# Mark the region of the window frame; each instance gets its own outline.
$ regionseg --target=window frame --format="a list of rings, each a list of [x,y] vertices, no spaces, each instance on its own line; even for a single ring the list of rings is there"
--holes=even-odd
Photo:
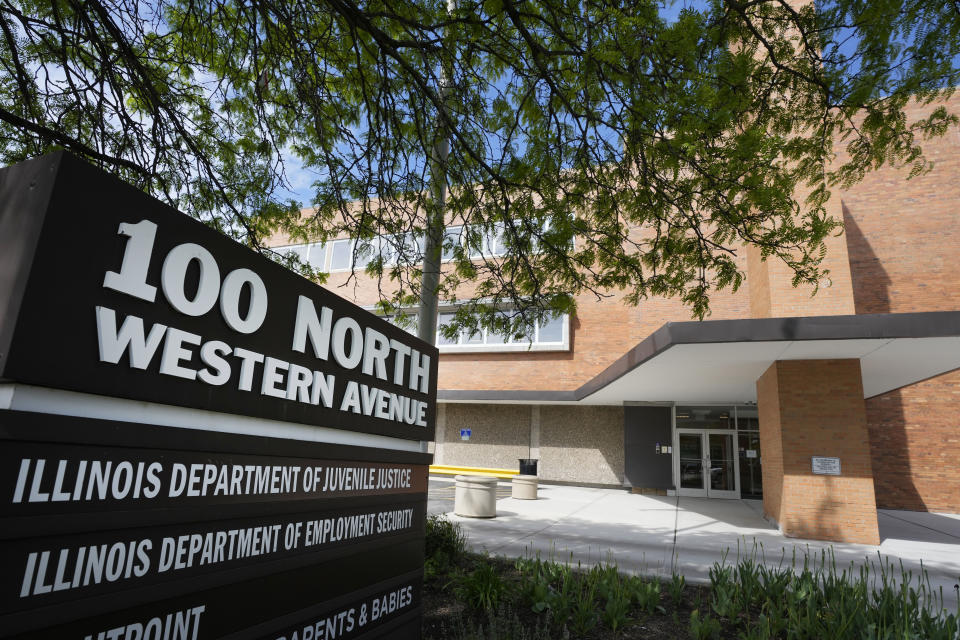
[[[353,262],[353,257],[355,246],[355,239],[351,238],[341,238],[329,242],[329,248],[328,252],[329,256],[327,261],[329,266],[327,273],[337,273],[348,272],[354,270],[355,266]],[[348,248],[348,267],[342,267],[334,268],[333,263],[333,258],[336,245],[347,242]]]
[[[456,309],[448,307],[439,309],[436,345],[441,354],[471,353],[538,352],[564,352],[570,350],[570,314],[564,314],[560,315],[561,327],[561,341],[539,342],[540,323],[535,326],[533,341],[518,341],[510,335],[508,342],[500,343],[488,343],[487,338],[490,330],[483,328],[480,332],[483,338],[483,343],[469,343],[465,330],[459,333],[457,342],[449,344],[440,344],[440,315],[452,313]]]
[[[324,242],[306,243],[276,247],[278,251],[294,251],[308,265],[309,254],[314,245],[323,245],[324,254],[323,265],[313,268],[325,273],[341,273],[365,269],[368,263],[377,256],[383,254],[383,247],[393,236],[386,234],[376,236],[368,241],[372,253],[367,263],[354,263],[354,257],[358,240],[352,237],[335,239]],[[491,232],[484,231],[482,235],[481,249],[477,253],[467,245],[467,238],[470,225],[458,224],[445,226],[443,238],[455,237],[460,248],[465,251],[469,261],[479,261],[503,257],[505,253],[497,251],[503,243],[502,238],[506,231],[505,223],[494,223]],[[347,242],[350,257],[349,266],[333,268],[333,257],[336,246]],[[404,245],[410,244],[409,250],[415,250],[422,254],[426,239],[411,232],[404,232]],[[446,264],[455,261],[452,249],[448,258],[441,246],[441,263]],[[398,263],[395,256],[389,260],[384,259],[384,266],[393,266]],[[449,232],[457,230],[456,235]],[[572,241],[575,248],[575,237]]]

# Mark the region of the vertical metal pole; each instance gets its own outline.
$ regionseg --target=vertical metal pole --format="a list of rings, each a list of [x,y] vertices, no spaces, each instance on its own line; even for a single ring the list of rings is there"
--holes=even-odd
[[[436,344],[438,304],[437,293],[439,282],[443,240],[445,225],[445,202],[447,186],[447,163],[449,152],[449,134],[442,118],[438,114],[435,126],[435,136],[430,158],[430,197],[424,248],[424,260],[418,314],[418,337],[430,344]],[[441,104],[446,105],[450,95],[449,87],[452,80],[452,52],[447,51],[441,63],[441,77],[440,96]],[[456,11],[456,0],[448,0],[447,5],[448,14]]]
[[[432,152],[431,165],[431,194],[429,210],[427,214],[427,227],[425,236],[424,259],[418,314],[418,337],[430,344],[436,344],[438,304],[437,290],[439,283],[443,239],[445,224],[446,164],[449,151],[449,142],[444,131],[441,139],[435,142]]]
[[[445,224],[445,204],[447,185],[447,163],[449,152],[449,134],[442,118],[438,113],[435,126],[435,136],[430,158],[430,196],[424,245],[424,258],[418,314],[418,337],[431,345],[436,344],[438,305],[438,291]],[[441,61],[441,74],[440,99],[442,105],[446,106],[449,96],[449,86],[452,79],[452,52],[446,52]],[[448,0],[447,5],[448,14],[456,10],[456,0]],[[428,451],[428,443],[421,440],[420,447],[422,452]]]

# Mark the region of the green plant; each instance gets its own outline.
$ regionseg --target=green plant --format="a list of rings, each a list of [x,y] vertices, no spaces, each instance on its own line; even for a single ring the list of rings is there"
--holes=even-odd
[[[732,568],[722,563],[716,563],[710,570],[711,592],[711,608],[719,617],[731,619],[735,618],[741,609],[742,603],[739,597],[742,593],[740,584],[734,577],[734,573]]]
[[[424,579],[429,582],[437,580],[449,574],[451,569],[459,562],[465,551],[465,537],[459,524],[451,522],[442,515],[432,515],[427,517],[426,523],[425,544]]]
[[[726,585],[723,587],[713,589],[711,599],[711,608],[719,617],[731,619],[735,618],[740,609],[739,608],[737,598],[737,585]]]
[[[429,582],[436,580],[447,574],[450,567],[450,560],[448,555],[442,552],[438,552],[432,556],[425,559],[424,564],[424,579]]]
[[[534,558],[526,557],[518,559],[514,565],[520,576],[518,587],[520,595],[533,612],[539,614],[548,612],[553,623],[559,628],[563,627],[569,620],[573,606],[573,594],[577,581],[577,575],[567,565],[541,560],[539,554]]]
[[[633,577],[630,581],[630,589],[632,597],[642,612],[648,615],[654,614],[659,607],[661,586],[659,581],[645,581],[639,577]]]
[[[460,576],[456,583],[456,595],[474,610],[492,610],[496,608],[507,591],[507,585],[502,579],[498,570],[493,564],[485,563],[470,573]]]
[[[578,584],[577,592],[570,619],[570,626],[575,634],[582,636],[590,632],[597,625],[597,617],[595,603],[598,576],[594,571],[580,577]]]
[[[455,561],[461,557],[465,549],[466,543],[465,537],[459,524],[450,521],[443,515],[431,515],[426,518],[425,543],[425,555],[427,559],[437,558],[439,554],[444,554],[448,561]]]
[[[564,567],[565,571],[562,573],[559,581],[558,588],[552,589],[549,601],[549,605],[552,621],[559,627],[566,625],[570,618],[573,608],[574,602],[574,598],[573,594],[577,583],[577,575],[572,572],[568,567]]]
[[[685,578],[682,574],[672,573],[671,581],[668,588],[671,599],[675,607],[679,607],[682,601],[683,594],[685,587]]]
[[[780,636],[774,632],[769,620],[764,614],[760,614],[753,624],[747,625],[746,629],[739,632],[737,636],[739,640],[772,640]]]
[[[526,624],[516,610],[508,603],[502,603],[495,609],[488,610],[482,620],[477,620],[458,616],[453,622],[452,628],[442,628],[438,636],[425,635],[424,640],[552,640],[570,637],[552,628],[547,620],[543,625],[539,621],[533,626]]]
[[[630,608],[630,600],[629,596],[621,591],[615,594],[611,594],[607,599],[603,610],[601,613],[601,617],[605,625],[611,629],[615,633],[626,625]]]
[[[678,606],[671,613],[676,629],[686,626],[693,639],[714,640],[720,635],[741,640],[811,640],[823,638],[856,638],[867,640],[960,640],[960,611],[949,613],[943,609],[943,593],[931,587],[929,578],[921,566],[919,578],[903,567],[880,563],[840,569],[829,550],[816,555],[798,553],[773,567],[757,560],[756,555],[740,558],[735,565],[717,564],[710,571],[711,586],[687,586],[684,578],[676,573],[665,585],[676,605],[691,595],[694,611],[685,623]],[[580,637],[593,635],[600,624],[618,634],[627,626],[634,604],[643,615],[668,614],[660,604],[662,583],[619,573],[615,565],[599,564],[584,572],[581,567],[533,558],[516,559],[518,600],[537,614],[534,627],[515,612],[499,613],[510,608],[509,584],[503,574],[505,563],[465,554],[460,566],[474,565],[472,571],[459,573],[452,583],[458,596],[469,606],[462,612],[468,626],[461,625],[461,633],[449,633],[442,638],[489,640]]]
[[[691,634],[695,640],[716,640],[720,637],[721,626],[719,621],[711,617],[709,613],[701,617],[699,610],[695,609],[690,616],[689,628]]]
[[[597,591],[603,605],[600,616],[605,625],[615,632],[624,627],[627,621],[632,599],[630,590],[631,578],[620,575],[615,565],[607,565],[601,568],[595,566],[597,585]]]
[[[549,583],[540,576],[530,578],[526,577],[522,579],[520,585],[521,595],[534,613],[541,613],[550,607],[551,599],[553,592]]]

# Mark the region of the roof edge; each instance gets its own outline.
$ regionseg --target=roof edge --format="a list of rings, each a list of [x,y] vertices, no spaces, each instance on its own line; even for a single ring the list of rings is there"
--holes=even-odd
[[[575,390],[438,390],[438,401],[577,402],[597,392],[629,372],[676,345],[740,342],[758,342],[952,337],[960,335],[960,311],[936,311],[930,312],[765,318],[670,322],[664,324],[602,371]]]

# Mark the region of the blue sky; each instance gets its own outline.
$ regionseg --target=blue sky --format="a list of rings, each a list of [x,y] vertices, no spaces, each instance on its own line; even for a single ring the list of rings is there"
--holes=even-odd
[[[286,153],[284,159],[286,167],[286,176],[289,183],[289,188],[277,193],[278,197],[294,199],[300,202],[305,206],[309,206],[314,194],[313,184],[319,174],[312,170],[303,166],[292,153]],[[660,11],[661,15],[668,21],[674,21],[684,8],[703,9],[709,4],[703,0],[666,0]]]
[[[285,154],[286,176],[289,183],[289,188],[277,194],[279,197],[295,199],[308,207],[311,202],[314,194],[313,183],[318,177],[317,173],[302,166],[292,153]],[[660,13],[668,22],[676,20],[682,10],[686,8],[697,10],[705,10],[709,4],[706,0],[665,0],[661,6]],[[840,46],[839,53],[849,55],[855,51],[856,45],[856,40],[850,38]],[[954,68],[960,67],[960,55],[954,58]],[[850,70],[855,70],[855,66]]]

